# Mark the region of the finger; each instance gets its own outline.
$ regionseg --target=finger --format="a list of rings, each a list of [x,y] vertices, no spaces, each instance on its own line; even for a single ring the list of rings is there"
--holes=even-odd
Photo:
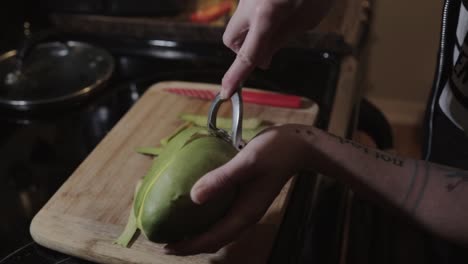
[[[261,6],[256,13],[252,23],[249,28],[249,30],[240,50],[237,52],[237,56],[234,62],[224,76],[222,82],[222,87],[221,96],[228,99],[239,86],[254,69],[258,65],[265,51],[269,49],[270,41],[271,36],[275,30],[276,26],[279,21],[275,16],[274,18],[275,11],[272,7],[265,5],[261,5]]]
[[[255,160],[248,155],[248,149],[245,149],[230,161],[224,165],[208,173],[195,183],[191,191],[191,198],[196,203],[201,204],[217,196],[235,188],[239,183],[244,181],[255,174],[254,167]]]
[[[236,53],[238,52],[243,43],[248,31],[249,19],[246,15],[245,8],[245,4],[242,3],[245,1],[241,1],[226,27],[225,31],[223,35],[223,43],[232,50]]]
[[[240,193],[239,197],[231,210],[225,217],[206,232],[195,238],[173,244],[168,244],[165,248],[169,254],[184,255],[189,255],[201,253],[213,253],[217,251],[222,247],[233,241],[245,230],[251,225],[259,221],[266,211],[276,195],[276,193],[271,193],[269,189],[263,188],[263,181],[257,181],[249,185]]]
[[[238,89],[240,85],[253,70],[254,70],[255,66],[251,61],[241,55],[240,57],[238,53],[238,55],[233,63],[225,74],[222,80],[222,88],[219,96],[223,99],[227,99],[231,97],[234,92]]]

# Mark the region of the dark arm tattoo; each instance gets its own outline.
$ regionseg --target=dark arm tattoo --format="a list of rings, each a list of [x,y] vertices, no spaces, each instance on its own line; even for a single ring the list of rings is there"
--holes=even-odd
[[[413,170],[404,172],[410,176],[407,187],[401,197],[402,205],[407,208],[409,212],[413,214],[417,211],[421,203],[425,198],[428,187],[433,180],[435,175],[447,180],[441,182],[447,191],[450,192],[461,188],[468,183],[468,171],[442,166],[425,161],[414,160],[410,159],[406,160],[394,155],[390,154],[371,148],[365,146],[350,140],[329,133],[327,134],[339,143],[343,145],[349,145],[355,149],[378,160],[382,161],[394,166],[403,167],[411,166],[411,164],[414,164]],[[435,181],[440,183],[440,178]]]
[[[422,199],[423,198],[426,191],[426,188],[429,181],[430,175],[430,165],[428,162],[424,162],[424,170],[423,175],[422,184],[419,191],[414,205],[412,209],[413,214],[418,208]]]
[[[416,161],[415,166],[413,177],[415,177],[423,177],[416,181],[420,187],[417,193],[416,199],[412,208],[413,213],[417,210],[425,194],[431,174],[432,174],[437,170],[449,180],[445,187],[448,192],[451,192],[464,183],[468,182],[468,171],[458,170],[453,168],[441,166],[424,161],[424,169],[419,176],[418,175],[418,161]],[[404,202],[407,203],[408,199],[413,191],[414,187],[412,182],[409,187],[407,196]]]
[[[448,180],[449,181],[446,186],[446,191],[451,192],[464,183],[468,182],[468,171],[461,170],[442,166],[435,166],[444,173],[444,175]]]
[[[430,168],[431,164],[427,162],[420,164],[420,161],[414,160],[414,169],[411,175],[409,182],[408,189],[403,198],[403,204],[413,205],[409,207],[413,213],[417,210],[425,194],[431,174],[430,173]],[[357,149],[361,150],[363,153],[374,156],[378,160],[380,160],[398,167],[403,167],[406,161],[400,157],[376,150],[367,147],[347,139],[345,139],[329,134],[338,140],[339,143],[344,144],[348,144]]]
[[[452,183],[449,183],[446,185],[447,191],[451,192],[463,183],[468,182],[468,172],[459,170],[460,171],[453,171],[446,174],[446,177],[452,180],[452,179],[456,180]]]
[[[396,166],[403,167],[404,165],[404,160],[397,156],[393,155],[387,153],[372,149],[353,141],[336,136],[332,134],[328,134],[330,135],[338,140],[339,143],[343,144],[347,144],[359,150],[360,150],[366,154],[373,155],[377,160],[381,160],[388,163],[392,164]]]
[[[405,194],[402,205],[410,210],[411,213],[414,213],[418,208],[425,195],[429,180],[431,176],[431,164],[427,162],[423,161],[414,160],[414,168],[412,172],[411,177],[406,194]]]
[[[405,204],[407,203],[411,193],[412,193],[413,190],[415,185],[415,181],[418,174],[419,163],[415,159],[414,164],[414,170],[412,175],[410,181],[407,192],[403,200],[403,204]]]

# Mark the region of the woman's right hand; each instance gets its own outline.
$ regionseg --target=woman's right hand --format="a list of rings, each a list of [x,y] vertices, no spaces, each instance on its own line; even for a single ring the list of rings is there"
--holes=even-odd
[[[291,38],[295,35],[299,33],[314,27],[324,18],[332,4],[333,0],[240,0],[239,4],[233,16],[227,26],[223,36],[223,43],[238,55],[230,68],[224,76],[222,83],[221,95],[225,98],[230,97],[237,88],[239,84],[245,80],[247,76],[255,67],[268,68],[273,55],[280,48]]]

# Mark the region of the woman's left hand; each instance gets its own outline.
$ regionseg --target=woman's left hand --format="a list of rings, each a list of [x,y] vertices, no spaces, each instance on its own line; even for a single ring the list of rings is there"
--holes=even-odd
[[[258,222],[264,214],[289,178],[301,168],[306,145],[302,137],[298,136],[298,129],[293,125],[285,125],[268,129],[255,138],[228,163],[205,175],[193,186],[191,194],[193,202],[201,204],[227,191],[238,188],[238,195],[232,207],[225,217],[206,232],[194,238],[174,244],[167,245],[166,249],[168,254],[186,255],[202,253],[215,252],[238,237],[244,230]]]

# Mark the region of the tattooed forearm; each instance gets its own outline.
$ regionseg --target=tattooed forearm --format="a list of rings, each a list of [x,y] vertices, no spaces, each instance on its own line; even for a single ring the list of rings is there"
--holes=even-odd
[[[409,183],[408,188],[404,197],[402,205],[407,208],[413,213],[419,208],[419,206],[425,195],[428,184],[431,174],[431,164],[427,162],[414,160],[414,166]]]
[[[415,202],[412,210],[413,214],[419,207],[420,203],[422,200],[426,191],[427,185],[429,181],[430,173],[430,165],[428,162],[424,162],[424,169],[421,187],[420,188]]]
[[[415,185],[415,181],[418,174],[419,163],[415,159],[414,164],[414,169],[410,179],[410,181],[407,192],[403,200],[403,204],[405,204],[407,203],[411,193],[412,193],[413,190]]]
[[[424,161],[416,161],[415,166],[411,180],[408,189],[407,193],[403,201],[403,204],[410,207],[413,213],[418,209],[420,204],[423,199],[427,189],[428,183],[432,175],[440,177],[445,177],[447,180],[445,187],[448,192],[451,192],[468,182],[468,171],[459,170],[452,168],[439,165],[431,163]]]
[[[360,150],[366,154],[373,155],[377,160],[381,160],[392,164],[396,166],[403,167],[404,165],[404,160],[396,156],[386,153],[375,150],[372,149],[360,144],[350,140],[335,136],[336,135],[329,134],[331,135],[337,139],[342,144],[348,144],[355,148]]]
[[[446,185],[446,189],[449,193],[453,191],[463,184],[468,182],[468,171],[460,170],[448,167],[437,165],[436,167],[441,171],[442,171],[443,175],[447,178],[448,182]]]
[[[398,157],[394,156],[381,152],[376,151],[376,155],[375,153],[376,158],[387,162],[391,162],[394,165],[398,166],[403,167],[404,163],[404,160]]]
[[[309,136],[316,136],[316,134],[311,130],[313,129],[305,129],[303,130],[299,129],[295,129],[295,131],[297,134],[301,134],[301,132]]]
[[[450,179],[455,181],[449,183],[446,185],[447,191],[449,191],[450,192],[454,190],[463,183],[464,183],[468,182],[468,172],[464,171],[453,171],[446,174],[446,177]]]

